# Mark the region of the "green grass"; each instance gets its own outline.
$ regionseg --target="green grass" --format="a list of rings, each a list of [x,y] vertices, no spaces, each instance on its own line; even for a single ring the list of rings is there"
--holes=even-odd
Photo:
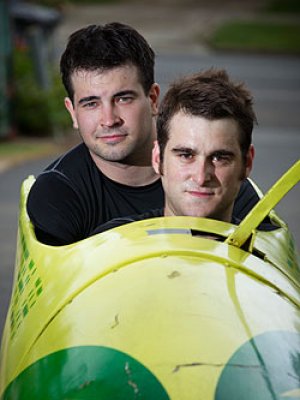
[[[272,0],[266,5],[265,10],[269,12],[288,13],[300,13],[300,1],[298,0]]]
[[[233,21],[220,26],[207,40],[208,44],[215,49],[224,50],[249,51],[279,53],[300,54],[300,25],[292,24],[282,24],[265,22]]]
[[[56,149],[56,145],[48,141],[44,141],[40,139],[36,140],[23,140],[18,139],[17,141],[13,140],[9,141],[0,141],[0,157],[3,158],[7,157],[24,156],[24,154],[33,155],[37,153],[53,151]]]
[[[100,4],[98,5],[105,4],[111,4],[118,3],[121,1],[119,0],[88,0],[84,1],[80,0],[29,0],[29,2],[43,6],[56,8],[60,8],[66,6],[64,5],[73,4],[83,5],[86,4]]]
[[[65,138],[65,140],[57,141],[50,138],[25,138],[19,136],[14,139],[0,140],[0,173],[10,167],[27,161],[37,159],[46,156],[55,157],[68,149],[77,143],[77,139],[74,137]]]

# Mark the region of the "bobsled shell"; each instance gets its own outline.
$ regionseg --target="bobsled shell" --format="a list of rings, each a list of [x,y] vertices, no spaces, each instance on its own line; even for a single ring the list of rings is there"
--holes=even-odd
[[[275,338],[273,351],[268,350],[262,360],[256,357],[257,376],[252,379],[259,380],[256,391],[263,393],[268,382],[262,376],[278,376],[266,371],[267,357],[283,359],[287,349],[279,350],[288,335],[299,340],[299,267],[290,235],[285,225],[272,232],[254,232],[250,252],[210,238],[216,236],[226,238],[236,229],[234,225],[206,219],[187,217],[156,218],[123,226],[68,246],[56,247],[43,245],[36,240],[24,206],[33,178],[24,182],[21,192],[18,243],[13,291],[1,348],[0,392],[1,400],[25,398],[27,387],[32,399],[43,398],[51,393],[50,399],[95,397],[76,397],[88,393],[106,391],[102,398],[148,398],[142,393],[153,393],[153,398],[198,399],[200,392],[205,399],[228,398],[221,395],[223,386],[228,388],[228,364],[235,356],[239,360],[239,349],[248,348],[256,349],[256,343],[271,343],[269,337]],[[296,357],[299,350],[291,338],[289,351]],[[251,371],[255,368],[243,359],[245,369]],[[296,373],[289,365],[284,374]],[[294,390],[279,385],[279,390]],[[274,253],[274,239],[279,243]],[[236,371],[242,369],[236,361]]]
[[[150,258],[130,264],[98,280],[84,290],[51,321],[47,328],[35,343],[30,356],[26,360],[26,365],[30,366],[40,359],[66,348],[81,348],[88,346],[99,348],[113,349],[129,355],[148,369],[163,386],[171,399],[197,399],[200,392],[206,399],[212,399],[222,370],[236,350],[255,337],[268,332],[281,331],[296,332],[296,322],[299,318],[299,311],[296,306],[282,299],[275,290],[247,274],[214,262],[192,256],[170,256]],[[67,361],[57,372],[53,385],[62,386],[66,380]],[[271,315],[273,319],[265,317]]]

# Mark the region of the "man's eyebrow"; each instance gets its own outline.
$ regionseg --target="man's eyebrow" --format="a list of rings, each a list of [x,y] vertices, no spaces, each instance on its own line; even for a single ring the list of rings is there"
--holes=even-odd
[[[195,154],[197,153],[197,149],[194,149],[190,147],[184,146],[177,146],[170,150],[175,154],[180,153],[191,153]],[[209,156],[221,155],[222,156],[235,156],[235,152],[231,151],[233,150],[225,149],[221,149],[223,148],[220,149],[212,150]]]
[[[192,148],[184,146],[177,146],[173,148],[170,150],[174,153],[187,152],[194,152],[194,150]]]
[[[98,96],[89,96],[81,98],[78,102],[78,104],[80,104],[92,101],[98,100],[101,98]]]
[[[113,95],[114,99],[116,97],[120,97],[128,95],[132,95],[136,96],[137,94],[138,93],[134,90],[128,89],[127,90],[123,90],[118,92]]]
[[[225,149],[218,149],[214,151],[213,150],[211,154],[214,155],[223,155],[234,156],[235,154],[235,152],[231,150]]]

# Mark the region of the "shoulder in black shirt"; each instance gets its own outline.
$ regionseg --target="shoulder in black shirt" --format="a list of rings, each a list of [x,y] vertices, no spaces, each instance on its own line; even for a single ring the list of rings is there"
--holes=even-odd
[[[28,196],[27,209],[30,218],[35,227],[36,236],[40,241],[52,245],[62,245],[69,244],[90,236],[91,232],[98,226],[114,218],[142,213],[150,209],[163,206],[163,192],[160,180],[146,186],[134,187],[123,185],[109,179],[97,168],[84,144],[80,144],[47,167],[37,178]]]

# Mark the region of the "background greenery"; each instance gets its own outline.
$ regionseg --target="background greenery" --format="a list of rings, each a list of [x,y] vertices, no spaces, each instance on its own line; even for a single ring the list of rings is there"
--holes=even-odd
[[[294,54],[300,54],[300,25],[293,23],[275,23],[271,21],[248,21],[234,20],[236,21],[231,21],[221,26],[207,39],[207,43],[213,48],[217,50],[231,50],[247,52],[251,51],[269,53]]]
[[[63,100],[65,93],[59,74],[55,69],[57,65],[53,66],[49,65],[52,83],[51,89],[46,91],[39,87],[34,75],[32,61],[28,47],[15,48],[14,55],[14,68],[13,72],[14,82],[14,100],[13,107],[15,124],[18,132],[26,136],[48,136],[64,135],[71,127],[70,119],[63,105]],[[199,37],[199,40],[205,41],[208,46],[217,50],[228,50],[248,52],[265,52],[295,54],[300,55],[300,25],[292,22],[282,23],[272,17],[280,15],[295,15],[300,12],[300,0],[265,0],[255,20],[232,20],[220,26],[206,37]],[[82,3],[82,0],[29,0],[33,3],[48,6],[61,8],[70,3]],[[87,0],[87,2],[99,3],[116,2],[123,0]]]
[[[265,11],[275,12],[292,13],[299,13],[300,11],[300,1],[298,0],[271,0],[267,2],[265,7],[264,8]]]
[[[249,52],[259,52],[281,54],[291,54],[300,55],[300,30],[299,17],[296,21],[288,17],[300,16],[300,0],[267,0],[262,4],[260,12],[259,11],[254,19],[245,21],[237,19],[227,22],[220,26],[206,38],[202,38],[207,44],[216,50],[227,50]],[[282,16],[285,22],[280,22],[277,16]]]
[[[57,135],[59,130],[61,135],[70,128],[70,119],[64,107],[63,100],[66,95],[59,74],[54,68],[49,65],[49,73],[52,82],[50,90],[46,90],[40,87],[36,80],[34,73],[33,62],[28,48],[16,49],[14,53],[14,69],[13,73],[14,81],[14,117],[17,130],[26,136],[42,136]]]

